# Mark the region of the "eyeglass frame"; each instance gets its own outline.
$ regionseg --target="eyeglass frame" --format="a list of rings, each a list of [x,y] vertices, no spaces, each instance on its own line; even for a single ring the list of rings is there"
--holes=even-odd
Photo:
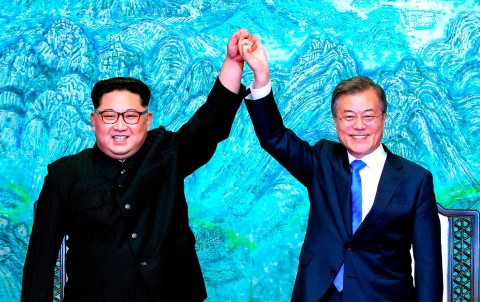
[[[353,125],[360,117],[361,122],[366,125],[372,125],[376,119],[386,114],[386,112],[385,111],[380,114],[376,116],[374,115],[354,115],[350,116],[340,117],[335,114],[332,115],[337,119],[341,121],[343,121],[344,124],[349,124]],[[365,118],[371,118],[371,120],[367,121],[365,121]],[[346,118],[352,118],[351,120],[347,120]]]
[[[128,110],[123,112],[119,112],[109,109],[101,111],[97,110],[94,110],[94,114],[95,113],[99,114],[101,118],[103,123],[111,125],[117,123],[121,115],[123,120],[126,124],[130,125],[134,125],[138,124],[139,120],[140,120],[141,116],[146,114],[149,113],[148,108],[141,112],[136,110]],[[130,123],[126,121],[124,115],[126,113],[138,113],[139,115],[137,121],[134,123]],[[106,112],[114,113],[118,116],[114,122],[105,122],[104,118],[102,114]]]

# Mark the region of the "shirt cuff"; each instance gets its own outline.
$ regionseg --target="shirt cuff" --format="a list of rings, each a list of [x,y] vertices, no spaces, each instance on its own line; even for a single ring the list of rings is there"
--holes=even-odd
[[[250,94],[245,97],[246,99],[251,100],[257,100],[266,97],[271,91],[271,82],[269,81],[266,85],[260,88],[256,89],[253,88],[253,83],[250,84]]]

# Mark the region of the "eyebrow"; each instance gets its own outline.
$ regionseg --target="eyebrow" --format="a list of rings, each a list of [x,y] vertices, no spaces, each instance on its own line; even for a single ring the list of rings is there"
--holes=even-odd
[[[365,113],[375,111],[373,108],[368,108],[370,109],[366,109],[362,112]],[[345,113],[356,113],[352,110],[350,109],[346,109],[342,112]]]
[[[141,109],[143,110],[138,110],[133,108],[129,108],[125,110],[121,111],[111,108],[106,108],[108,109],[100,110],[96,109],[99,111],[106,112],[116,112],[121,113],[131,111],[141,112],[145,110]]]

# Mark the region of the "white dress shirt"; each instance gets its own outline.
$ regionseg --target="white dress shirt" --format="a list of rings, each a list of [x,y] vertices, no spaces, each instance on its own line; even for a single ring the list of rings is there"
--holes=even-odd
[[[376,150],[369,154],[365,156],[361,159],[366,165],[360,172],[362,192],[362,221],[371,209],[373,205],[382,171],[386,160],[387,154],[382,145],[380,145]],[[356,159],[348,152],[349,163]]]

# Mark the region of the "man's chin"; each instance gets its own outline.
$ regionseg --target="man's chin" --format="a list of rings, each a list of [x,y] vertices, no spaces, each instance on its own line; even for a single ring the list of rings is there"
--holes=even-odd
[[[353,155],[356,158],[361,158],[366,155],[370,153],[372,153],[371,152],[370,148],[364,147],[358,147],[358,146],[355,148],[350,148],[348,149],[349,153]]]
[[[114,159],[121,160],[125,159],[131,156],[131,152],[129,149],[128,151],[124,150],[120,150],[116,149],[118,150],[111,150],[107,155]]]

